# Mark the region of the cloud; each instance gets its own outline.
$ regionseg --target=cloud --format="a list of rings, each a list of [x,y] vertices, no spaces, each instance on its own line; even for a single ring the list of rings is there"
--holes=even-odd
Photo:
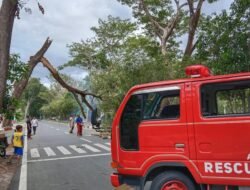
[[[66,45],[71,43],[80,41],[82,39],[84,40],[93,36],[93,32],[89,29],[93,26],[97,26],[99,18],[104,19],[109,15],[118,16],[124,18],[132,18],[131,9],[122,5],[116,0],[76,0],[72,1],[52,0],[39,0],[40,4],[45,8],[45,15],[42,15],[38,8],[37,1],[33,0],[26,0],[27,2],[26,7],[30,7],[32,10],[32,14],[28,14],[23,9],[21,12],[21,20],[15,20],[14,28],[12,37],[11,52],[20,54],[23,61],[27,61],[31,55],[33,55],[41,46],[48,36],[53,39],[53,43],[46,54],[46,56],[55,67],[56,67],[65,63],[70,59]],[[228,1],[219,0],[218,2],[211,4],[205,3],[202,9],[202,12],[209,14],[216,11],[220,11],[223,9],[228,9],[233,0],[226,0]],[[34,70],[33,77],[40,77],[43,82],[47,84],[49,83],[46,76],[49,74],[47,70],[40,65]],[[70,68],[63,71],[64,73],[66,72],[76,79],[80,76],[81,80],[86,74],[86,72],[77,68]],[[1,6],[2,0],[0,0],[0,4]]]
[[[71,43],[80,41],[82,39],[84,40],[93,36],[93,32],[89,29],[93,26],[97,26],[99,18],[105,19],[109,15],[119,16],[123,18],[131,18],[132,14],[130,9],[122,5],[115,0],[81,0],[67,1],[55,0],[51,1],[39,0],[40,4],[44,7],[45,11],[44,16],[38,9],[37,1],[33,0],[29,0],[25,6],[31,8],[33,14],[28,14],[22,8],[20,16],[20,20],[15,20],[14,28],[12,37],[11,52],[20,54],[23,61],[27,61],[32,54],[33,56],[41,46],[47,37],[53,38],[53,42],[46,54],[46,56],[55,67],[57,67],[65,63],[70,59],[66,45]],[[40,65],[34,71],[33,76],[42,78],[42,81],[49,74],[47,70]],[[70,68],[66,70],[75,78],[79,75],[79,69]],[[81,71],[83,76],[87,72]],[[0,0],[0,6],[2,1]]]

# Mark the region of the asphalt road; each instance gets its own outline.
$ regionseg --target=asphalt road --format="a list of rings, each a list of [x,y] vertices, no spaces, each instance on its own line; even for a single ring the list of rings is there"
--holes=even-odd
[[[112,172],[110,166],[110,144],[109,140],[104,140],[96,136],[90,135],[92,130],[85,129],[82,137],[76,137],[76,128],[73,134],[69,134],[67,125],[54,122],[40,121],[39,126],[37,129],[37,134],[28,141],[27,158],[27,190],[100,190],[98,189],[106,190],[111,190],[112,188],[109,178],[110,173]],[[11,183],[10,190],[17,190],[19,182],[19,171]]]

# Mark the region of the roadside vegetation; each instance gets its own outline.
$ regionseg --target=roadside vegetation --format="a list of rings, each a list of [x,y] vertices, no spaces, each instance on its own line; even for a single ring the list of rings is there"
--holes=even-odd
[[[24,113],[22,117],[28,114],[43,117],[58,117],[65,120],[71,113],[81,112],[85,116],[88,109],[93,109],[89,100],[94,98],[99,111],[105,114],[105,125],[109,127],[113,117],[119,105],[128,89],[137,84],[185,77],[184,72],[185,67],[192,64],[203,64],[208,66],[214,74],[221,74],[250,71],[250,35],[249,30],[250,16],[250,0],[235,0],[229,10],[224,10],[219,13],[205,14],[201,11],[216,2],[216,0],[205,1],[201,0],[172,1],[168,0],[151,1],[147,0],[117,0],[133,9],[133,20],[117,18],[111,15],[104,19],[99,19],[99,25],[91,28],[94,33],[94,37],[80,42],[72,42],[68,46],[72,60],[57,69],[63,69],[70,66],[79,68],[89,73],[83,86],[81,81],[72,81],[69,77],[61,75],[48,60],[43,57],[52,42],[47,40],[39,52],[27,63],[21,63],[19,55],[10,55],[10,59],[5,59],[5,62],[0,62],[0,66],[10,73],[6,79],[2,78],[0,86],[1,90],[0,99],[0,108],[10,119],[13,113]],[[38,79],[30,78],[32,71],[39,61],[50,71],[54,80],[49,88],[44,86]],[[3,5],[7,0],[3,0],[0,16],[5,16]],[[3,27],[0,31],[0,44],[2,44],[1,35],[4,31]],[[14,0],[16,7],[20,5],[20,1]],[[45,12],[39,3],[40,12]],[[17,90],[19,95],[14,96]],[[11,30],[7,27],[10,35]],[[5,57],[1,53],[0,57]],[[17,13],[21,10],[17,9]]]

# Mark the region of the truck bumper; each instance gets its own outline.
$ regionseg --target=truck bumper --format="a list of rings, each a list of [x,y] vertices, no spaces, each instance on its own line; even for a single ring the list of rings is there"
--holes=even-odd
[[[119,179],[119,175],[116,173],[112,173],[114,174],[111,174],[110,178],[112,186],[117,187],[121,185]]]
[[[144,185],[144,180],[143,180],[144,178],[143,177],[135,176],[130,176],[120,175],[116,173],[113,173],[110,177],[112,185],[115,187],[117,187],[123,184],[126,184],[132,187],[136,190],[142,190]]]

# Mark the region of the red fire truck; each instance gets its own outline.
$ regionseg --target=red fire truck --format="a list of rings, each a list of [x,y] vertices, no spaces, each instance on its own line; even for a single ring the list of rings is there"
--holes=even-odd
[[[250,189],[250,72],[246,73],[212,76],[208,68],[201,65],[194,65],[186,68],[187,79],[157,82],[134,86],[128,92],[120,106],[113,121],[111,146],[112,150],[112,159],[111,166],[115,171],[111,176],[112,185],[116,187],[123,184],[127,184],[137,189],[144,189],[145,184],[151,183],[150,190],[241,190]]]

